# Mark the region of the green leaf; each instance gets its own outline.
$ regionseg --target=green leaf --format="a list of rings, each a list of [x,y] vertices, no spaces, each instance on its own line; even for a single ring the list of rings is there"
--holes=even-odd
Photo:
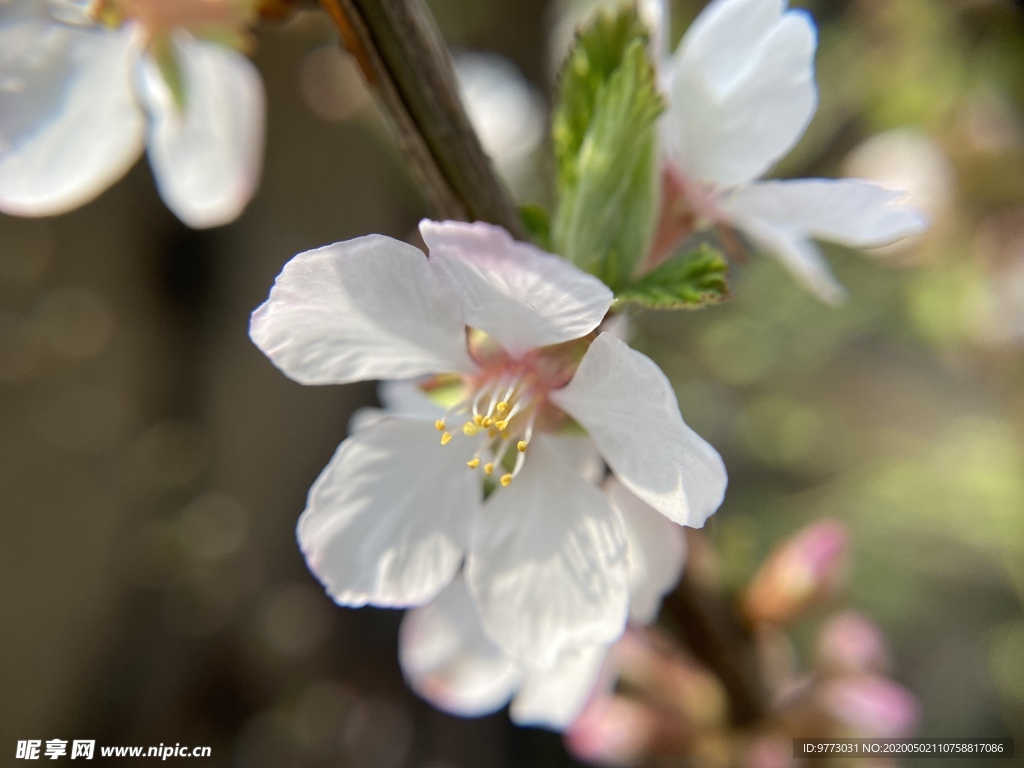
[[[663,107],[653,68],[646,55],[646,32],[633,7],[615,16],[599,15],[590,27],[580,32],[561,75],[559,104],[554,118],[553,133],[557,166],[559,201],[551,232],[554,249],[586,271],[596,275],[614,289],[628,282],[638,261],[645,255],[653,234],[658,205],[656,121]]]
[[[728,266],[722,251],[705,241],[694,248],[667,260],[652,271],[618,293],[616,297],[616,302],[634,302],[653,309],[692,309],[724,301],[730,297],[727,279]]]
[[[541,206],[534,204],[527,204],[519,207],[520,218],[524,229],[533,243],[539,247],[548,251],[552,250],[551,233],[551,221],[549,213]]]
[[[616,15],[602,10],[593,19],[589,27],[579,30],[562,68],[559,80],[559,101],[553,116],[553,136],[559,184],[571,184],[576,174],[576,160],[593,119],[599,91],[623,62],[625,50],[633,40],[647,41],[647,30],[634,9],[624,9]]]

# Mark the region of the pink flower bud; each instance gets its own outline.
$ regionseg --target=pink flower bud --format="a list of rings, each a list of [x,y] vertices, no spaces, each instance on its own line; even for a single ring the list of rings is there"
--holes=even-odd
[[[744,608],[749,618],[756,622],[783,624],[793,621],[809,609],[833,594],[837,588],[843,568],[848,541],[847,528],[837,521],[825,519],[806,527],[776,549],[769,557],[750,585],[744,600]]]
[[[629,765],[639,761],[654,750],[658,726],[658,713],[637,702],[614,696],[599,696],[592,700],[581,714],[565,733],[565,743],[568,750],[577,758],[582,761],[609,766]]]
[[[791,768],[795,763],[793,756],[792,739],[779,735],[762,735],[753,739],[748,748],[744,757],[743,768]]]
[[[820,631],[817,644],[817,657],[819,666],[828,670],[846,672],[882,672],[888,669],[890,660],[887,643],[880,629],[868,618],[853,610],[846,610],[829,619]]]
[[[822,708],[845,729],[862,738],[895,738],[908,737],[915,730],[919,716],[919,707],[916,699],[907,689],[884,677],[864,674],[837,678],[826,682],[821,692]]]

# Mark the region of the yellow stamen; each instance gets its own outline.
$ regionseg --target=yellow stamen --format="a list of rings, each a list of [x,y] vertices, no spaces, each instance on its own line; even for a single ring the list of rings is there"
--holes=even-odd
[[[483,416],[479,414],[475,414],[473,418],[474,423],[478,426],[481,426],[483,421]]]
[[[500,431],[504,431],[508,426],[508,420],[500,420],[495,422],[494,426]]]
[[[508,432],[501,432],[497,434],[501,435],[502,439],[507,440],[511,438],[512,434]]]
[[[500,482],[503,487],[508,487],[512,481],[513,477],[511,474],[505,474],[500,478]]]
[[[496,408],[499,413],[504,414],[508,411],[510,407],[508,402],[504,401],[501,401],[496,404]]]
[[[520,440],[517,444],[517,448],[520,452],[525,453],[527,449],[527,445],[528,445],[526,441]]]
[[[442,435],[440,441],[442,445],[446,445],[450,442],[452,438],[452,433],[445,431]]]
[[[491,427],[495,423],[493,418],[489,417],[482,418],[481,426],[487,428]]]
[[[479,457],[475,457],[467,462],[467,466],[472,469],[477,468],[481,462]]]
[[[479,427],[471,421],[468,421],[463,425],[462,430],[466,436],[472,436],[478,433]]]
[[[438,431],[445,431],[446,427],[446,423],[443,419],[439,419],[435,421],[435,426]]]
[[[484,470],[485,474],[490,475],[493,473],[494,465],[493,463],[488,463],[484,465]]]

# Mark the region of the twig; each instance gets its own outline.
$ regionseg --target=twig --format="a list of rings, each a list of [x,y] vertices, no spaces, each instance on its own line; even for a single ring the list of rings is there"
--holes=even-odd
[[[765,717],[768,705],[766,692],[762,682],[753,639],[739,618],[733,606],[720,594],[700,584],[700,580],[687,574],[673,593],[667,596],[663,604],[666,615],[672,618],[684,640],[694,656],[715,673],[725,688],[730,700],[730,713],[734,724],[741,726],[753,724]]]
[[[450,56],[428,10],[420,0],[321,0],[368,83],[375,89],[393,121],[414,174],[422,186],[435,216],[446,219],[481,220],[501,225],[517,236],[522,234],[517,208],[495,173],[460,103]]]

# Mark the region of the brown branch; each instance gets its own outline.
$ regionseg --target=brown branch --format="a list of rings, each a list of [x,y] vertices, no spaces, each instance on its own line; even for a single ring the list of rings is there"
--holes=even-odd
[[[517,208],[498,178],[461,105],[450,55],[430,14],[420,0],[321,0],[349,50],[391,117],[413,173],[424,190],[434,215],[442,219],[481,220],[501,225],[517,236],[522,234]]]
[[[768,709],[767,693],[761,679],[759,664],[753,638],[740,619],[733,605],[719,592],[703,585],[697,575],[688,572],[674,592],[668,595],[663,603],[665,615],[670,617],[691,652],[720,679],[729,697],[731,718],[736,725],[743,726],[755,723],[766,716]]]

